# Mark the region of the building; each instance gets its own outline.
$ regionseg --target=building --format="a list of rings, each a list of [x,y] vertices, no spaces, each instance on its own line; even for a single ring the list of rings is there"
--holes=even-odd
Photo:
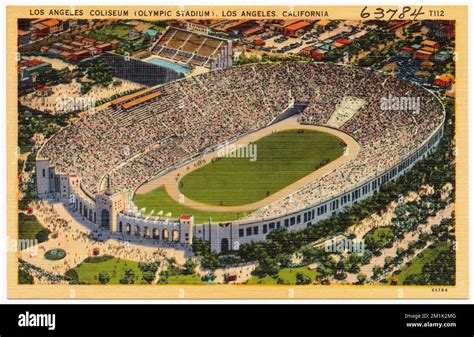
[[[444,41],[450,40],[454,38],[454,29],[455,29],[454,25],[444,25],[438,29],[432,31],[435,38],[438,38]]]
[[[453,75],[449,74],[442,74],[444,75],[440,75],[435,78],[434,85],[442,87],[447,87],[451,86],[454,82],[455,79]]]
[[[129,37],[132,38],[136,38],[141,37],[143,32],[150,29],[152,26],[153,25],[141,23],[130,29],[129,33]]]
[[[98,43],[97,42],[95,39],[84,37],[86,38],[82,38],[81,42],[86,46],[93,46]]]
[[[56,19],[46,19],[48,20],[41,21],[41,24],[47,26],[48,28],[49,34],[55,34],[60,32],[61,30],[62,32],[62,24],[60,20]]]
[[[186,21],[185,27],[182,27],[189,31],[200,34],[208,35],[209,33],[209,27],[206,25],[199,22],[192,20],[188,20],[190,21]]]
[[[45,97],[49,96],[53,93],[52,88],[48,87],[37,87],[39,88],[35,88],[35,95],[39,97]]]
[[[49,33],[49,27],[40,23],[37,23],[31,26],[33,31],[32,35],[33,39],[40,39],[46,37]]]
[[[20,30],[19,28],[18,33],[18,42],[17,40],[18,45],[22,45],[27,44],[31,41],[32,36],[32,32],[29,30]]]
[[[96,45],[96,49],[99,54],[103,53],[107,51],[111,51],[113,49],[111,44],[109,43],[104,43]]]
[[[438,39],[436,40],[446,41],[450,40],[454,38],[455,28],[455,21],[449,20],[426,20],[422,22],[426,27],[430,28],[429,35],[433,38]]]
[[[299,55],[306,57],[311,57],[311,53],[314,51],[314,47],[310,46],[308,47],[306,47],[302,49],[299,53]]]
[[[433,67],[434,63],[428,60],[424,60],[426,61],[423,61],[421,65],[423,69],[431,69]]]
[[[441,51],[437,53],[436,53],[433,58],[435,62],[444,62],[448,61],[451,57],[451,54],[449,52],[445,51]]]
[[[414,58],[422,61],[426,61],[430,59],[432,54],[432,52],[427,50],[421,49],[414,51]]]
[[[36,163],[37,181],[37,194],[39,198],[57,198],[67,206],[69,210],[81,216],[83,220],[87,220],[106,230],[158,240],[165,242],[175,242],[186,244],[192,244],[194,219],[192,216],[182,216],[176,220],[157,217],[145,217],[131,204],[128,192],[117,192],[113,190],[108,176],[105,189],[93,196],[86,193],[80,186],[80,179],[74,174],[65,174],[56,172],[54,167],[50,167],[48,160],[37,159]]]
[[[265,30],[264,27],[260,26],[253,26],[255,27],[250,27],[242,30],[241,33],[243,36],[247,37],[261,33]]]
[[[90,55],[89,51],[85,50],[81,50],[73,53],[69,55],[68,60],[71,61],[79,61],[89,57]]]
[[[425,40],[421,42],[422,49],[429,51],[433,53],[438,51],[440,49],[440,45],[438,42],[431,40]]]
[[[338,39],[334,42],[340,43],[338,44],[346,45],[350,43],[351,41],[352,40],[341,38]]]
[[[253,43],[255,46],[259,46],[260,47],[265,46],[265,41],[261,39],[257,39],[253,41]]]
[[[318,60],[323,60],[325,56],[326,52],[326,51],[319,49],[312,51],[311,54],[312,57]]]
[[[52,69],[52,65],[49,63],[36,59],[32,59],[32,60],[21,61],[19,67],[21,78],[25,79],[27,78],[31,79],[32,82],[35,82],[36,76],[45,72]]]
[[[283,34],[292,37],[299,37],[303,35],[309,30],[312,28],[312,23],[305,21],[300,21],[283,28]]]
[[[243,19],[241,20],[233,20],[229,23],[225,25],[222,27],[216,28],[217,31],[221,31],[230,34],[244,36],[243,31],[251,32],[253,28],[257,28],[261,26],[256,20]]]
[[[147,39],[151,41],[155,41],[159,35],[159,32],[153,29],[145,29],[142,34],[143,38]]]
[[[413,48],[409,47],[404,47],[400,49],[399,55],[400,57],[409,58],[413,56],[413,52],[414,52]]]

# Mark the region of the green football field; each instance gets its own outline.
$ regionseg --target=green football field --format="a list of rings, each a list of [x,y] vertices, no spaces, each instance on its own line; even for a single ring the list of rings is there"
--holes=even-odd
[[[227,206],[242,205],[255,202],[265,198],[318,169],[325,164],[334,160],[343,154],[345,144],[337,137],[327,133],[308,130],[288,130],[268,135],[253,143],[256,149],[256,154],[253,158],[245,157],[233,158],[228,156],[206,165],[184,176],[179,183],[180,190],[186,197],[206,204]]]
[[[305,130],[304,133],[298,133],[296,129],[272,134],[257,141],[257,158],[253,163],[247,158],[223,158],[189,174],[184,177],[181,191],[189,197],[193,196],[195,200],[209,203],[209,196],[213,196],[214,204],[219,204],[220,199],[225,199],[228,205],[236,205],[255,201],[266,197],[268,190],[272,193],[299,179],[312,172],[324,159],[333,160],[342,155],[344,145],[340,139],[325,133]],[[162,186],[142,195],[136,194],[133,201],[140,209],[145,208],[147,214],[154,210],[154,215],[163,210],[164,217],[168,212],[175,218],[181,215],[194,215],[196,223],[205,223],[212,219],[213,222],[222,222],[235,221],[249,212],[215,212],[199,211],[185,206],[173,200]],[[245,182],[250,179],[254,182],[251,185]],[[225,184],[226,190],[221,189]],[[239,184],[244,183],[244,188]]]

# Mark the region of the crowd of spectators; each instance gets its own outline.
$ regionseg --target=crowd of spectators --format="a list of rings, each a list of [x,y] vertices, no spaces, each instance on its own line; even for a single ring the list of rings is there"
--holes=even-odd
[[[156,89],[162,95],[128,109],[114,105],[83,118],[74,124],[62,130],[49,140],[40,152],[41,157],[48,158],[58,171],[79,174],[83,188],[92,194],[103,189],[103,177],[109,173],[115,190],[134,189],[147,180],[170,168],[228,141],[265,127],[286,110],[292,101],[308,105],[299,118],[300,123],[325,126],[332,117],[340,124],[338,129],[352,136],[361,146],[357,157],[280,201],[257,210],[251,217],[266,217],[289,212],[315,203],[347,190],[386,170],[411,154],[433,131],[443,120],[442,106],[436,98],[424,89],[408,82],[362,68],[308,62],[288,62],[250,65],[214,71],[166,84]],[[406,97],[420,100],[420,110],[383,109],[381,102],[388,97]],[[345,97],[364,103],[348,118],[336,116]]]

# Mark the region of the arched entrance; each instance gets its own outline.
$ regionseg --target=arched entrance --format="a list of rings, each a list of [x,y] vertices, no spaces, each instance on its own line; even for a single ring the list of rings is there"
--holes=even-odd
[[[227,238],[223,238],[221,241],[221,252],[225,252],[229,251],[229,242]]]
[[[173,230],[172,233],[172,241],[177,242],[179,241],[179,234],[178,230]]]
[[[150,231],[149,227],[145,227],[144,230],[144,236],[145,238],[149,238],[150,236]]]
[[[101,214],[101,226],[108,229],[110,226],[110,214],[108,210],[104,209],[102,209]]]
[[[169,240],[169,233],[168,229],[163,229],[162,234],[162,240],[167,241]]]
[[[126,225],[126,234],[131,234],[131,226],[128,222]]]
[[[161,239],[160,238],[160,236],[159,229],[155,228],[153,230],[153,238],[157,240]]]
[[[135,225],[134,228],[134,235],[139,236],[140,236],[140,227],[137,225]]]

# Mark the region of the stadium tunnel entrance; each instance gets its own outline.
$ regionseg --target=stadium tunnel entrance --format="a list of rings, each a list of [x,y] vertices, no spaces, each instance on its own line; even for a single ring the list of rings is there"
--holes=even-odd
[[[288,108],[281,114],[276,117],[270,124],[271,125],[275,124],[292,116],[302,113],[306,108],[309,104],[306,102],[295,102],[294,105]]]

